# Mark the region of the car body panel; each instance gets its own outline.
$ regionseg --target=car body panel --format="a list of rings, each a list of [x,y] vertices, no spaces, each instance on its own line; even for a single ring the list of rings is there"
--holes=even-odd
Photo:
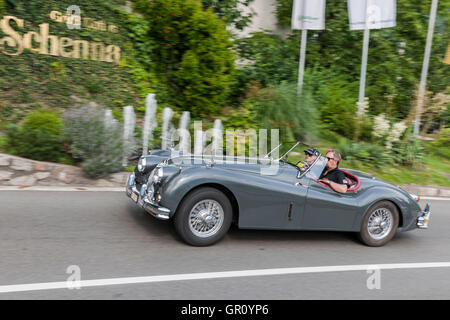
[[[309,230],[360,231],[363,218],[372,205],[380,201],[392,201],[399,210],[401,225],[399,231],[406,231],[416,228],[416,220],[422,212],[418,204],[408,193],[396,186],[356,170],[344,169],[360,178],[361,186],[356,192],[339,193],[320,184],[316,181],[326,162],[321,158],[317,165],[305,175],[299,176],[299,171],[296,166],[282,161],[276,162],[277,166],[272,174],[266,174],[274,163],[269,161],[264,162],[240,161],[236,158],[233,162],[206,158],[202,159],[192,158],[178,154],[174,157],[169,151],[157,150],[146,156],[148,170],[141,172],[135,171],[137,181],[145,181],[156,166],[163,166],[164,176],[157,190],[161,197],[159,205],[170,210],[170,219],[175,215],[179,206],[188,193],[201,186],[210,186],[225,190],[235,203],[239,228],[248,229]]]

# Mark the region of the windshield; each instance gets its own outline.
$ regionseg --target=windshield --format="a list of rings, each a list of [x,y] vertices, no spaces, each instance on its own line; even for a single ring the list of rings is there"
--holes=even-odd
[[[306,174],[308,178],[315,179],[319,179],[319,178],[323,171],[325,167],[327,162],[327,158],[322,156],[321,156],[310,170]]]
[[[280,158],[280,160],[296,167],[299,171],[298,177],[300,178],[307,174],[309,178],[315,179],[319,178],[326,164],[326,158],[322,157],[320,151],[299,141],[298,142],[286,150],[284,150],[285,152]],[[311,158],[311,151],[315,155]]]

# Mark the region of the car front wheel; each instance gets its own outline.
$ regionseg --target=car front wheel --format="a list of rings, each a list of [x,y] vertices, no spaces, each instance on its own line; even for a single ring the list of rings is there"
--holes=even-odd
[[[376,204],[370,208],[363,219],[359,236],[360,240],[366,245],[376,247],[383,246],[393,238],[397,230],[399,222],[399,214],[397,209],[394,204],[388,201],[383,201]]]
[[[196,246],[205,246],[213,244],[223,238],[229,229],[232,221],[232,207],[230,202],[226,196],[218,190],[213,188],[202,188],[194,191],[185,198],[177,211],[174,220],[174,225],[177,232],[183,240],[189,244]]]

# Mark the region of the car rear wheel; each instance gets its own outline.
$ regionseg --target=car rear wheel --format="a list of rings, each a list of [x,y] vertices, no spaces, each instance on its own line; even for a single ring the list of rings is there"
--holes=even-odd
[[[232,221],[232,207],[230,202],[226,196],[218,190],[213,188],[202,188],[194,191],[185,198],[178,209],[174,219],[174,225],[177,232],[182,239],[189,244],[196,246],[205,246],[213,244],[223,238],[229,229]]]
[[[359,239],[366,245],[376,247],[383,246],[393,238],[396,233],[399,222],[399,214],[397,209],[394,204],[388,201],[383,201],[376,204],[370,208],[364,217],[359,235]]]

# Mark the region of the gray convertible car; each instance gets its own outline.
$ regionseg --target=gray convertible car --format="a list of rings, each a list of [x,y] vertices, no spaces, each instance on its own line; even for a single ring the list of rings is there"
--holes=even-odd
[[[129,177],[125,193],[143,209],[158,219],[173,219],[176,231],[186,243],[197,246],[211,245],[224,237],[233,221],[242,229],[301,230],[318,230],[354,232],[364,244],[371,246],[382,246],[392,239],[397,232],[427,228],[431,214],[429,204],[422,210],[419,205],[417,196],[411,195],[400,188],[363,172],[346,169],[340,169],[345,173],[349,188],[346,193],[337,193],[317,180],[326,166],[326,158],[320,154],[312,165],[303,171],[295,164],[287,160],[290,152],[302,143],[298,142],[279,158],[274,159],[268,155],[263,158],[215,157],[177,154],[172,151],[160,150],[153,150],[147,155],[141,157],[135,170]]]

